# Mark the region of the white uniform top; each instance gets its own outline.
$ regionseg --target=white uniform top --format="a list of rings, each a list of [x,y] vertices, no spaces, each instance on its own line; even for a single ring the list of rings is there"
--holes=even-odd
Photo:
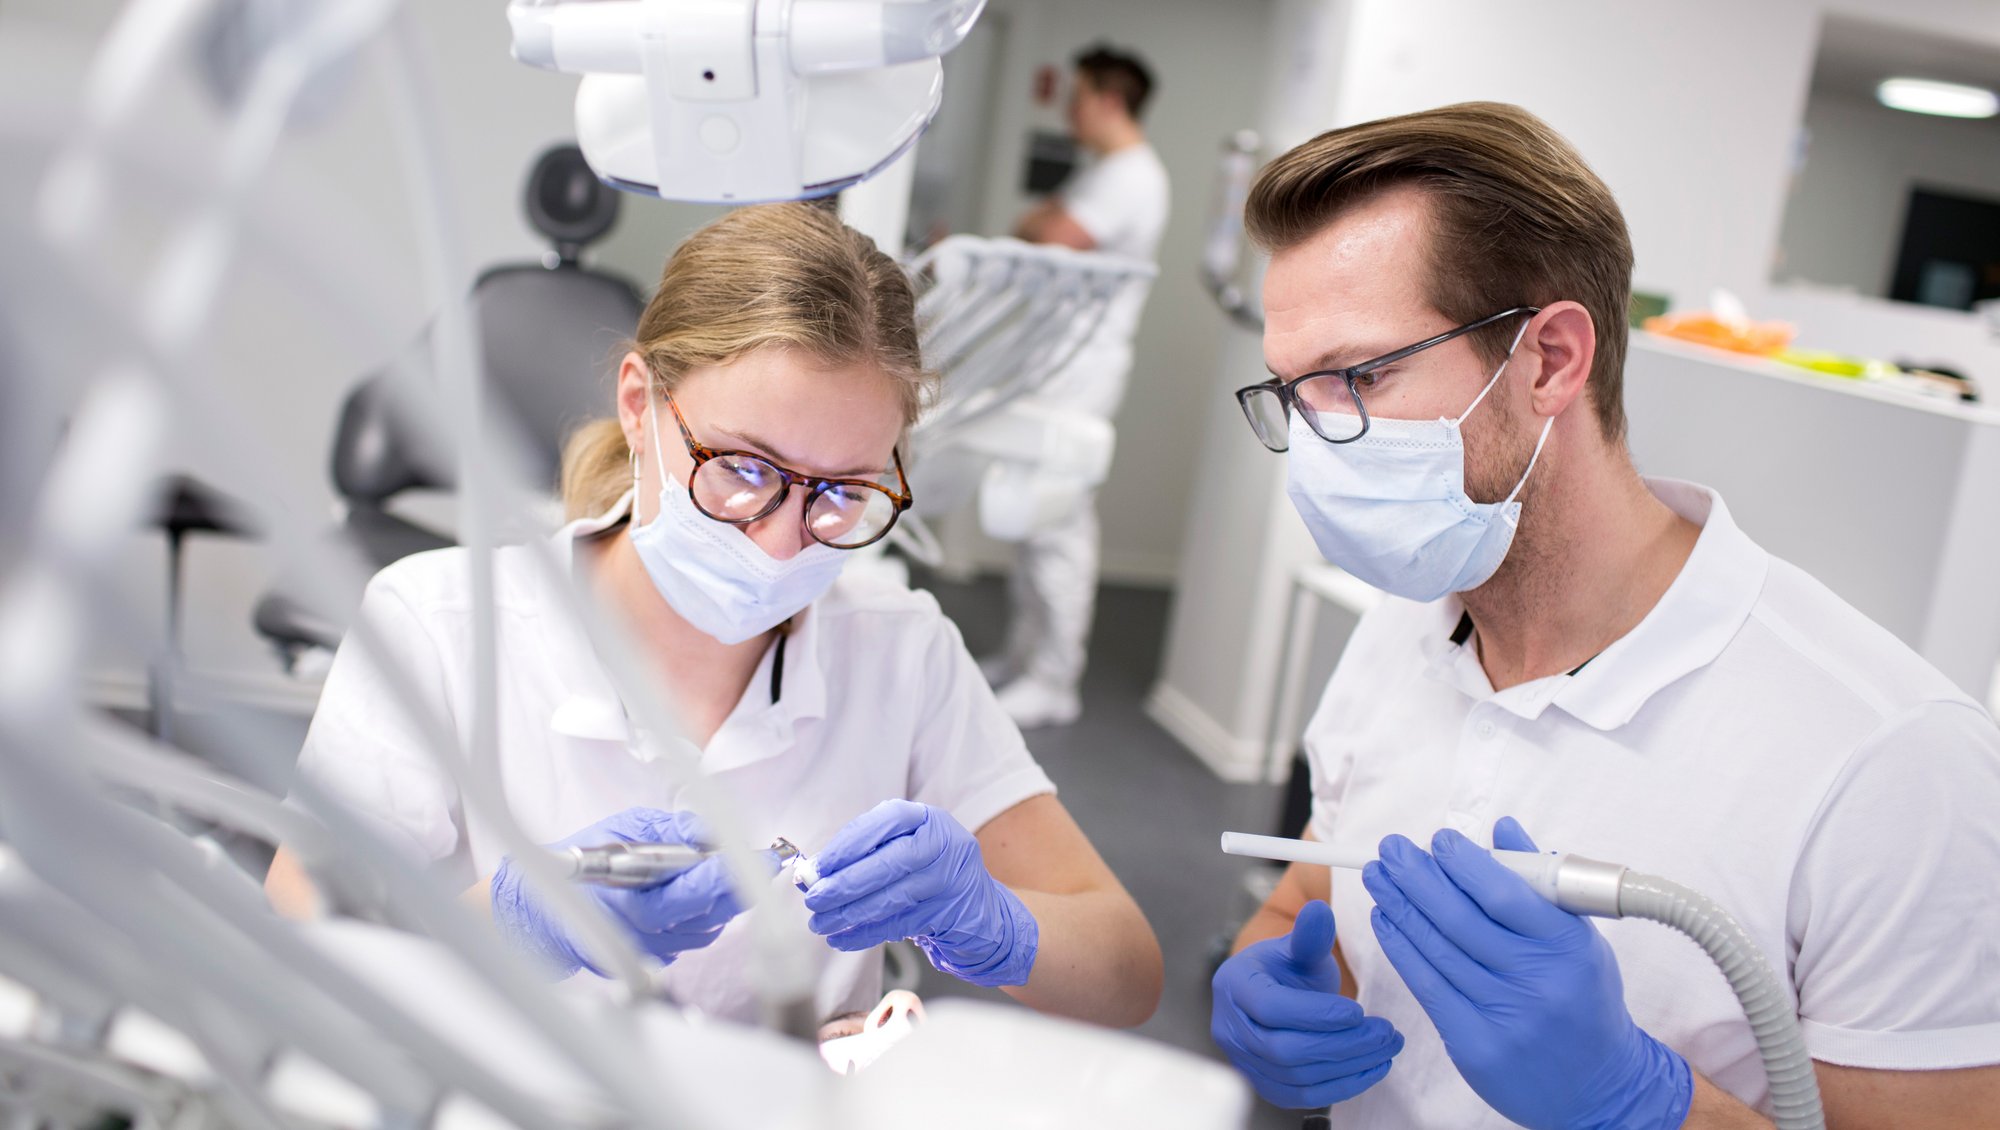
[[[1381,836],[1400,831],[1421,843],[1447,825],[1490,847],[1494,820],[1513,814],[1543,849],[1567,850],[1676,880],[1712,897],[1738,918],[1791,991],[1812,1056],[1831,1063],[1881,1069],[1940,1069],[2000,1062],[2000,741],[1993,719],[1917,655],[1798,569],[1769,555],[1734,525],[1720,497],[1694,484],[1649,480],[1653,493],[1703,530],[1683,570],[1643,622],[1577,671],[1494,692],[1462,627],[1456,598],[1425,605],[1392,599],[1362,618],[1305,734],[1315,792],[1311,825],[1315,838],[1372,855]],[[1656,923],[1621,920],[1598,922],[1618,958],[1632,1017],[1720,1086],[1768,1112],[1768,1087],[1749,1027],[1722,976],[1695,943]],[[1385,957],[1368,923],[1372,903],[1355,872],[1331,874],[1338,937],[1366,1010],[1392,1021],[1408,1041],[1385,1080],[1339,1108],[1345,1126],[1507,1127],[1453,1069],[1435,1028]]]
[[[1166,169],[1151,145],[1141,142],[1085,163],[1057,193],[1065,212],[1092,237],[1098,251],[1155,262],[1169,212],[1169,184]],[[1117,298],[1087,345],[1036,396],[1108,419],[1120,403],[1132,360],[1132,344],[1150,287],[1136,282]]]
[[[798,618],[786,645],[779,699],[772,702],[775,647],[768,650],[735,709],[700,752],[700,769],[728,791],[758,848],[781,835],[814,852],[848,821],[884,799],[905,798],[938,805],[973,831],[1025,799],[1055,791],[967,654],[958,631],[927,593],[843,580]],[[605,668],[523,546],[495,552],[500,772],[511,811],[536,842],[555,842],[627,807],[683,808],[684,793],[633,730]],[[383,672],[343,647],[330,671],[300,758],[298,771],[377,824],[417,859],[436,862],[454,886],[468,885],[496,869],[501,853],[490,829],[476,821],[468,836],[459,796],[383,686]],[[370,583],[360,609],[415,677],[415,690],[456,724],[469,716],[472,695],[471,600],[465,551],[455,548],[422,553],[387,566]],[[754,1021],[757,997],[745,978],[750,938],[740,918],[709,947],[682,955],[656,978],[672,999],[714,1015]],[[806,931],[803,902],[788,883],[773,888],[818,966],[820,1016],[869,1007],[881,993],[880,951],[842,955]],[[630,506],[629,494],[610,513],[568,525],[552,539],[567,571],[575,541],[618,524]]]
[[[1155,261],[1168,216],[1170,198],[1167,171],[1154,149],[1144,141],[1086,162],[1057,192],[1064,210],[1090,235],[1100,251],[1150,261]]]

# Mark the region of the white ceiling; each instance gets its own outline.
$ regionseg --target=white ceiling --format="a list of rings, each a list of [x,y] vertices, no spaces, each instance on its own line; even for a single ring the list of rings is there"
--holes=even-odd
[[[2000,51],[1845,17],[1829,16],[1824,20],[1812,82],[1812,92],[1873,101],[1876,84],[1888,77],[1913,77],[1964,83],[2000,91]]]

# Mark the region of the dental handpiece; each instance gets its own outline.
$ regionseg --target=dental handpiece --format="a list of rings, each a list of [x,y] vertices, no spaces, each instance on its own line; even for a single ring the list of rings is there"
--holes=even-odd
[[[1544,899],[1570,913],[1614,918],[1620,917],[1619,890],[1628,868],[1567,853],[1538,853],[1495,849],[1491,857],[1522,878]],[[1319,865],[1359,871],[1372,857],[1313,841],[1224,831],[1220,847],[1226,854]]]
[[[706,859],[711,853],[696,847],[677,844],[619,842],[589,848],[571,847],[556,854],[569,867],[564,876],[574,881],[602,886],[638,889],[660,885]]]
[[[571,847],[555,854],[566,869],[563,876],[573,881],[601,886],[636,889],[659,886],[714,855],[714,851],[686,845],[639,842],[618,842],[592,847]],[[781,836],[766,850],[780,870],[790,866],[795,881],[802,889],[817,877],[803,851]]]

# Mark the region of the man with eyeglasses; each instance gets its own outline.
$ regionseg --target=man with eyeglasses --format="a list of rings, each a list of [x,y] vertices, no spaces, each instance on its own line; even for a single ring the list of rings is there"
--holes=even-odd
[[[1265,168],[1246,205],[1246,229],[1272,254],[1264,290],[1269,378],[1236,394],[1258,439],[1288,459],[1288,493],[1326,558],[1392,596],[1356,628],[1305,737],[1315,797],[1307,836],[1378,858],[1359,874],[1293,864],[1214,979],[1213,1036],[1264,1097],[1288,1107],[1338,1106],[1341,1126],[1767,1127],[1768,1085],[1749,1025],[1726,983],[1694,945],[1649,923],[1580,920],[1542,902],[1486,852],[1547,845],[1670,875],[1726,904],[1788,984],[1833,1126],[1990,1126],[2000,1105],[2000,820],[2000,734],[1988,714],[1897,640],[1736,528],[1721,497],[1696,484],[1641,477],[1626,450],[1621,386],[1633,252],[1611,193],[1562,137],[1516,106],[1466,104],[1329,131]]]

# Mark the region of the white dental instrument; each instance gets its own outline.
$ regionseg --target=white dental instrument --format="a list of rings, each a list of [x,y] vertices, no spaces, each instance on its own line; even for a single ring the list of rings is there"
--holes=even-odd
[[[660,885],[708,858],[710,853],[691,846],[659,843],[613,843],[589,848],[571,847],[557,854],[566,867],[565,876],[573,881],[602,886],[638,889]]]
[[[574,846],[554,853],[566,879],[594,885],[634,889],[642,889],[660,885],[718,853],[690,845],[644,842],[617,842],[588,848]],[[795,882],[802,890],[818,877],[801,850],[780,836],[766,850],[780,869],[792,867]]]
[[[1627,868],[1570,854],[1492,850],[1492,858],[1528,882],[1535,891],[1551,903],[1571,913],[1613,918],[1621,916],[1618,895]],[[1316,841],[1293,839],[1225,831],[1221,837],[1221,849],[1228,854],[1319,865],[1359,871],[1371,858]]]

